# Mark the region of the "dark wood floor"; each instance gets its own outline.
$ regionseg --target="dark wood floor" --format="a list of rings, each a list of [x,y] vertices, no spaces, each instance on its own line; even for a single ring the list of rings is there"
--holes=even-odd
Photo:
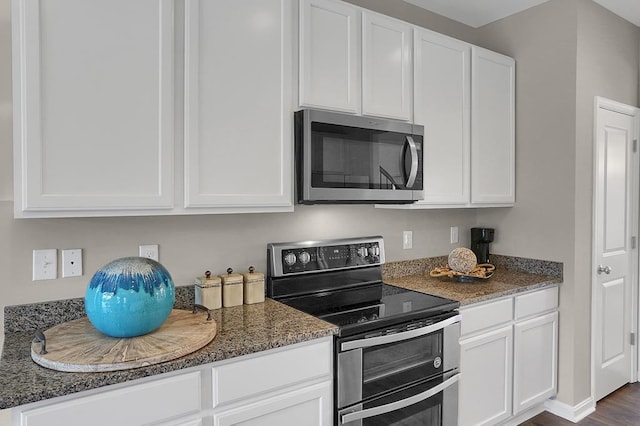
[[[576,424],[583,426],[636,426],[640,425],[640,382],[628,384],[599,401],[596,406],[596,411]],[[543,412],[535,417],[521,424],[521,426],[564,426],[575,425],[573,423],[561,418],[547,412]]]

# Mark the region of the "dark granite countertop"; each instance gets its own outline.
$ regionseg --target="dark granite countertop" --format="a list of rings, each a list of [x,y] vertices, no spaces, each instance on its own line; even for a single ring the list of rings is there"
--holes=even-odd
[[[476,282],[464,283],[455,281],[446,277],[434,278],[429,275],[429,271],[438,266],[444,266],[447,262],[446,257],[425,259],[408,262],[398,262],[385,265],[385,279],[386,283],[413,290],[459,301],[462,306],[528,291],[556,285],[562,282],[562,263],[501,256],[495,256],[494,263],[496,267],[494,275],[489,279]]]
[[[211,312],[217,323],[217,335],[213,341],[200,350],[176,360],[134,369],[112,372],[77,373],[59,372],[39,366],[31,359],[30,350],[35,328],[46,328],[84,315],[84,306],[81,299],[72,300],[5,308],[5,340],[0,366],[0,410],[95,388],[214,362],[332,335],[337,331],[335,326],[270,299],[263,303],[224,308]],[[185,308],[193,291],[193,287],[176,288],[177,297],[176,308]],[[41,318],[40,324],[35,318]]]
[[[5,338],[0,367],[0,410],[82,391],[214,362],[332,335],[338,331],[335,326],[270,299],[263,303],[226,308],[211,311],[218,327],[216,338],[204,348],[176,360],[145,367],[114,372],[75,373],[59,372],[42,367],[33,362],[30,355],[31,342],[36,329],[42,329],[85,316],[82,298],[61,301],[5,307]],[[446,264],[446,256],[388,263],[384,267],[384,281],[390,284],[459,301],[462,306],[534,289],[547,287],[562,282],[562,263],[494,255],[492,259],[497,268],[494,276],[487,281],[474,283],[460,283],[444,278],[432,278],[427,274],[432,268]],[[193,303],[193,286],[176,287],[176,309],[188,309]]]

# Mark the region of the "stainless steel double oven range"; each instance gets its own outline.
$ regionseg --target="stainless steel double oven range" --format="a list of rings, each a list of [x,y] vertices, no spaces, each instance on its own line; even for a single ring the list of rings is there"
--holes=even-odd
[[[458,302],[382,283],[382,268],[384,264],[384,242],[381,236],[362,238],[292,243],[273,243],[268,245],[268,271],[267,296],[336,325],[340,329],[334,340],[334,424],[342,426],[400,425],[441,426],[457,425],[459,365],[459,349],[460,317],[457,312]]]

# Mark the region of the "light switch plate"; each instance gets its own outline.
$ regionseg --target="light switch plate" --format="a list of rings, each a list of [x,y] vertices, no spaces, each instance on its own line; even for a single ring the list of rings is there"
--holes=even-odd
[[[42,249],[33,251],[32,281],[40,280],[49,280],[57,278],[57,249]]]
[[[83,274],[82,265],[82,249],[67,249],[62,251],[62,277],[67,277],[80,276]]]

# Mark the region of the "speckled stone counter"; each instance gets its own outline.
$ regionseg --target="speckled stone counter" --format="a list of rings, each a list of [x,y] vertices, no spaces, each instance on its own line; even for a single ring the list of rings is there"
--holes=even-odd
[[[401,262],[393,262],[385,264],[384,273],[384,281],[389,284],[413,290],[459,301],[461,306],[493,299],[526,291],[552,286],[562,282],[562,263],[493,255],[492,260],[496,267],[496,271],[490,279],[477,282],[465,283],[457,282],[446,277],[436,278],[429,276],[429,271],[438,266],[444,266],[447,262],[447,256]]]
[[[84,306],[81,298],[70,300],[9,307],[5,307],[5,339],[0,368],[0,409],[3,409],[140,378],[223,360],[332,335],[337,331],[335,326],[272,300],[268,299],[263,303],[225,308],[211,311],[217,323],[217,335],[211,343],[199,350],[176,360],[151,366],[116,372],[100,373],[72,373],[49,370],[34,363],[29,353],[35,328],[45,329],[57,324],[84,316]],[[176,287],[176,309],[188,309],[193,299],[193,287]]]

